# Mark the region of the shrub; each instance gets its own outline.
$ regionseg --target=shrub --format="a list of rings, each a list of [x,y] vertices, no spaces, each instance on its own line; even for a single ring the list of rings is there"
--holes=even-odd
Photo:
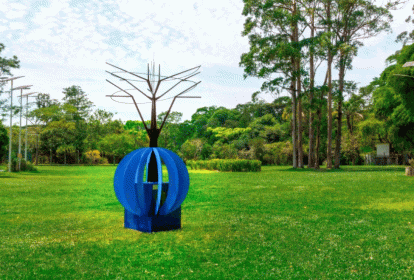
[[[33,165],[32,163],[23,159],[21,161],[20,167],[20,171],[37,171],[37,170]],[[19,163],[18,158],[12,158],[12,162],[11,166],[12,172],[18,172],[19,170],[18,165],[19,167]]]
[[[200,158],[202,154],[203,149],[204,141],[200,139],[194,139],[190,140],[187,140],[181,147],[180,151],[181,155],[184,160],[196,160]]]
[[[218,141],[213,145],[212,150],[213,156],[214,158],[227,159],[233,159],[237,158],[238,151],[237,150],[232,144],[223,144]]]
[[[410,166],[414,168],[414,157],[412,160],[411,158],[408,162]]]
[[[264,147],[263,164],[270,165],[286,165],[291,164],[292,160],[293,150],[292,142],[291,144],[288,140],[287,142],[278,142],[270,144],[265,144]]]
[[[100,152],[97,150],[89,150],[91,151],[87,151],[84,155],[85,155],[85,158],[86,164],[97,164],[99,163],[101,159]]]
[[[108,159],[105,157],[101,157],[99,160],[99,164],[109,164]]]
[[[263,157],[265,153],[265,149],[264,144],[265,146],[265,140],[261,138],[257,138],[250,140],[250,147],[253,151],[254,157],[258,160],[263,161]]]
[[[244,172],[256,172],[261,171],[261,162],[258,160],[233,159],[232,159],[215,159],[211,160],[201,160],[197,161],[191,160],[187,161],[187,167],[194,169],[198,169],[217,170],[221,171]]]

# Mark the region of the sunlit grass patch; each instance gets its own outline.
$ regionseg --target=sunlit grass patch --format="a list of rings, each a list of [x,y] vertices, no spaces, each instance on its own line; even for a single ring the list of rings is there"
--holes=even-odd
[[[41,166],[38,173],[0,174],[0,279],[217,279],[386,279],[411,278],[414,265],[414,219],[412,214],[414,197],[414,182],[406,178],[402,167],[345,167],[339,171],[294,170],[287,166],[265,166],[260,173],[219,172],[202,170],[190,170],[190,191],[182,206],[182,230],[149,234],[123,228],[123,208],[116,199],[113,188],[114,166]],[[162,176],[167,180],[165,167]]]
[[[377,210],[402,211],[413,211],[414,209],[414,200],[408,201],[398,201],[400,202],[385,201],[379,200],[368,205],[360,207],[364,210],[370,209]]]

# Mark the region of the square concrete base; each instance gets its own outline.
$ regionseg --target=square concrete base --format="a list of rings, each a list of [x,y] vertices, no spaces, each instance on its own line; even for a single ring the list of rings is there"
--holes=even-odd
[[[125,209],[125,213],[124,224],[125,228],[127,228],[149,233],[154,232],[163,231],[167,231],[181,228],[181,206],[178,209],[167,215],[163,216],[146,216],[140,217],[130,212]]]

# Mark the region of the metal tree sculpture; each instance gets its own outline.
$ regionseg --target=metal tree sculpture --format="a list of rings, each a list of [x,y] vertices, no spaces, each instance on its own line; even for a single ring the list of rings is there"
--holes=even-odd
[[[116,87],[121,91],[127,94],[126,96],[122,95],[109,95],[114,101],[119,102],[113,99],[115,97],[124,97],[131,98],[138,112],[150,139],[150,147],[158,147],[158,138],[174,103],[177,98],[201,98],[197,96],[181,96],[184,94],[195,88],[202,81],[196,82],[188,80],[201,72],[197,72],[201,66],[198,66],[181,72],[170,76],[161,76],[161,69],[159,64],[158,75],[155,72],[155,64],[152,65],[152,72],[150,69],[150,65],[148,64],[147,69],[146,78],[138,75],[143,73],[134,73],[108,63],[107,64],[122,71],[121,73],[128,74],[138,78],[143,82],[147,83],[150,95],[146,94],[132,83],[133,79],[121,77],[113,72],[105,71],[114,76],[126,82],[134,88],[132,89],[139,92],[149,99],[152,105],[150,129],[148,128],[139,109],[134,97],[130,93],[108,80],[107,81]],[[157,127],[156,116],[156,102],[158,101],[182,82],[189,82],[193,84],[174,96],[169,109],[162,122],[159,128]],[[173,81],[177,81],[173,86],[161,94],[157,94],[162,82]],[[154,80],[158,76],[158,81]]]
[[[119,70],[118,72],[106,72],[132,86],[132,89],[124,89],[117,85],[107,79],[105,80],[120,90],[112,95],[106,95],[116,102],[128,104],[134,104],[150,140],[149,147],[158,147],[158,139],[162,129],[171,111],[173,105],[177,98],[202,98],[198,96],[183,96],[183,95],[196,87],[201,81],[195,82],[189,79],[201,73],[197,71],[200,69],[201,65],[186,70],[169,76],[161,76],[161,66],[158,67],[158,74],[155,70],[155,63],[151,63],[151,67],[147,63],[147,73],[135,73],[121,68],[107,62],[107,64]],[[159,128],[157,125],[157,119],[156,102],[169,93],[180,84],[186,82],[191,83],[191,85],[173,96],[170,106]],[[138,104],[146,104],[144,103],[137,103],[134,96],[127,91],[132,90],[137,91],[150,100],[151,106],[151,120],[150,127],[148,127],[139,109]],[[152,156],[149,165],[149,177],[151,181],[155,182],[158,180],[155,156]],[[170,81],[175,81],[175,84],[160,94],[158,92],[162,82],[167,82]],[[144,82],[148,86],[149,96],[131,82]],[[113,98],[132,98],[132,103],[118,101]],[[127,95],[114,95],[119,92],[123,92]],[[123,77],[119,74],[127,75],[127,77]],[[146,77],[140,76],[144,74]],[[135,79],[139,77],[139,81]]]
[[[158,147],[158,138],[165,124],[176,98],[201,98],[194,96],[182,96],[196,87],[200,83],[189,80],[199,73],[200,66],[195,67],[170,76],[162,76],[160,66],[158,68],[158,73],[155,72],[155,64],[147,65],[147,73],[134,73],[108,63],[107,64],[121,71],[115,72],[106,72],[132,86],[132,89],[124,89],[108,80],[109,83],[116,87],[120,91],[108,96],[116,102],[134,104],[150,140],[149,147],[136,150],[130,153],[123,158],[115,171],[114,182],[115,193],[119,201],[125,207],[125,227],[147,232],[176,229],[181,228],[181,204],[187,195],[189,187],[189,176],[184,162],[174,152]],[[145,122],[138,105],[134,97],[129,91],[137,91],[149,99],[152,106],[150,128]],[[156,102],[172,98],[171,104],[159,127],[157,123]],[[187,82],[192,84],[179,90],[173,97],[161,99],[167,94],[180,88],[179,84],[183,85]],[[164,163],[169,175],[169,182],[163,182],[162,161]],[[133,84],[133,82],[141,82],[146,83],[148,94]],[[161,83],[173,80],[174,84],[162,91]],[[132,98],[132,103],[118,101],[113,98]],[[126,95],[116,95],[120,92]],[[146,169],[146,181],[144,179]]]

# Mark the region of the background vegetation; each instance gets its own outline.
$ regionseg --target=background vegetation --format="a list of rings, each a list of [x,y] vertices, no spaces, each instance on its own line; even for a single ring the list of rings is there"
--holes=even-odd
[[[370,38],[390,29],[392,18],[390,11],[399,8],[400,0],[381,5],[372,0],[356,1],[286,1],[274,0],[260,1],[244,0],[244,8],[242,12],[246,19],[242,35],[248,37],[250,45],[249,51],[241,55],[240,64],[244,69],[245,75],[266,79],[259,91],[252,94],[252,101],[229,108],[215,106],[198,108],[189,120],[182,121],[182,114],[176,111],[172,113],[158,143],[182,156],[186,160],[227,159],[239,159],[260,160],[264,165],[281,164],[292,164],[294,168],[307,166],[315,169],[325,162],[328,168],[338,168],[342,164],[361,164],[365,154],[374,153],[376,143],[390,143],[395,153],[413,155],[414,147],[414,67],[403,67],[404,63],[414,60],[413,32],[406,31],[398,35],[396,42],[402,42],[402,48],[387,59],[389,65],[380,76],[365,87],[358,88],[355,82],[346,79],[346,71],[352,68],[353,59],[365,38]],[[113,113],[94,108],[93,104],[81,88],[76,85],[63,89],[63,100],[55,100],[48,93],[39,94],[29,113],[30,124],[26,129],[30,136],[29,144],[30,158],[42,163],[115,163],[132,150],[148,145],[148,138],[141,122],[132,120],[125,122],[114,119]],[[20,67],[18,57],[8,58],[0,57],[0,75],[11,75],[11,69]],[[0,124],[0,160],[6,160],[8,138],[5,128]],[[318,85],[315,79],[316,71],[321,63],[326,63],[325,81]],[[8,111],[6,94],[1,94],[0,109],[3,118]],[[264,92],[276,96],[272,103],[261,102],[260,94]],[[12,138],[13,151],[17,151],[17,136]],[[338,79],[332,76],[332,66],[338,69]],[[13,134],[17,135],[17,127],[11,127]],[[158,117],[160,121],[166,113],[162,111]],[[16,115],[20,108],[11,108]],[[6,47],[0,43],[0,53]],[[406,22],[414,23],[410,16]]]

